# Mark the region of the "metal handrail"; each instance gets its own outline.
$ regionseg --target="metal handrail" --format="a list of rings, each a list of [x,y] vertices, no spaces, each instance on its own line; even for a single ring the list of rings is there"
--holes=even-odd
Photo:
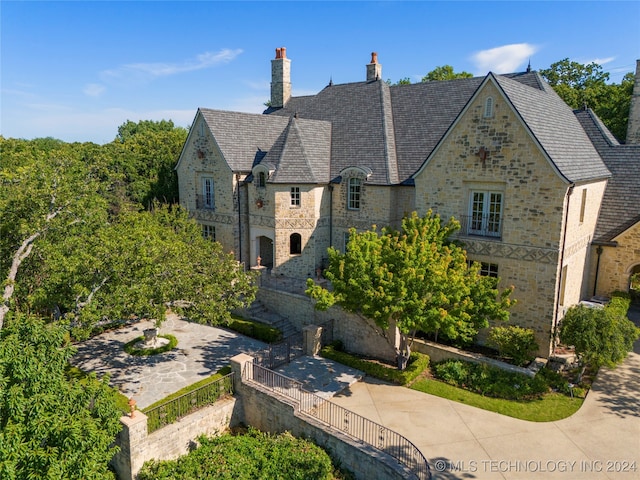
[[[233,382],[234,376],[233,372],[223,377],[154,407],[144,412],[147,417],[147,431],[149,434],[156,430],[172,423],[198,409],[215,403],[218,399],[224,396],[233,394]]]
[[[432,479],[428,461],[416,446],[404,436],[388,428],[334,403],[314,393],[305,390],[302,383],[256,364],[252,363],[246,363],[243,373],[243,378],[257,383],[273,392],[284,396],[295,401],[299,412],[315,419],[334,429],[350,436],[359,441],[390,455],[404,465],[421,480]]]

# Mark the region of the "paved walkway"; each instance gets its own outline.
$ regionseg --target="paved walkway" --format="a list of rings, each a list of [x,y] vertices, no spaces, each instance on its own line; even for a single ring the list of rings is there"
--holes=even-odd
[[[435,479],[619,479],[640,479],[640,341],[623,365],[614,370],[602,369],[582,408],[570,418],[554,422],[538,423],[518,420],[405,388],[367,379],[358,382],[360,372],[319,357],[303,357],[278,370],[285,375],[297,379],[324,396],[333,396],[334,402],[396,431],[411,440],[430,461]],[[154,357],[132,357],[122,350],[124,344],[142,334],[142,330],[151,326],[150,322],[142,322],[120,330],[105,333],[82,344],[72,362],[84,370],[111,374],[111,383],[127,396],[133,396],[142,408],[229,365],[229,359],[238,353],[251,353],[266,347],[263,343],[226,330],[188,322],[172,317],[162,325],[161,332],[174,334],[179,339],[178,350]]]

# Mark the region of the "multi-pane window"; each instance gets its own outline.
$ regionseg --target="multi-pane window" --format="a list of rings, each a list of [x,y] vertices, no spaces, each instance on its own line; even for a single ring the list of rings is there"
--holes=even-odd
[[[216,237],[215,226],[204,224],[202,226],[202,233],[204,238],[214,241],[216,240]]]
[[[346,231],[348,232],[344,232],[343,237],[344,249],[344,253],[346,253],[348,249],[348,245],[350,238],[350,232]]]
[[[202,178],[202,187],[201,206],[204,208],[213,209],[215,204],[214,201],[214,182],[212,178]]]
[[[480,275],[485,276],[487,276],[497,278],[498,276],[498,264],[492,263],[481,262]]]
[[[483,113],[484,118],[489,118],[493,117],[494,113],[494,101],[492,97],[488,97],[485,101],[484,114]]]
[[[301,254],[301,235],[297,233],[294,233],[290,235],[290,254],[293,255]]]
[[[493,237],[501,237],[502,209],[503,195],[499,192],[495,192],[473,191],[471,195],[468,233],[474,235],[479,235]]]
[[[351,210],[356,210],[360,208],[361,190],[361,180],[358,178],[350,178],[348,182],[348,191],[347,208]]]
[[[301,187],[291,187],[290,196],[290,205],[293,207],[298,207],[301,205],[300,188]]]

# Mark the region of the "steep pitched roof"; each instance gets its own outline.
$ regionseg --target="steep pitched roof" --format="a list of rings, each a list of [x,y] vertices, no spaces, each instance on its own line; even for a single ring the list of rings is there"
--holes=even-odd
[[[617,236],[640,221],[640,145],[620,145],[595,114],[590,110],[574,111],[576,117],[581,124],[612,174],[607,184],[603,199],[594,237],[595,242],[610,242]]]
[[[273,183],[326,183],[330,180],[329,173],[331,137],[331,124],[327,122],[301,120],[291,117],[287,126],[262,161],[275,165],[275,170],[269,181]]]
[[[494,76],[496,81],[561,174],[570,182],[577,182],[610,177],[610,173],[573,112],[551,87],[540,79],[540,88],[532,88],[518,81],[502,76]]]
[[[329,162],[329,148],[331,127],[330,123],[307,120],[291,122],[288,118],[208,109],[200,108],[200,112],[231,169],[235,171],[249,172],[257,164],[264,162],[271,163],[276,166],[279,181],[289,180],[301,183],[308,182],[328,182],[328,166],[323,167]]]

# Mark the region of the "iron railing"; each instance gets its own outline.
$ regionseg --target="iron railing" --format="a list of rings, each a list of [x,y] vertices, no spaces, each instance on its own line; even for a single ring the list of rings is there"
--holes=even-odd
[[[273,392],[293,400],[297,405],[298,411],[323,423],[330,428],[346,434],[355,439],[389,455],[408,468],[420,480],[431,480],[430,468],[427,460],[417,447],[405,437],[386,427],[342,407],[314,393],[304,390],[302,383],[256,364],[245,364],[243,378],[257,383]]]
[[[252,354],[254,358],[254,362],[265,368],[272,369],[276,368],[286,363],[290,363],[293,359],[304,355],[303,334],[299,332],[286,338],[279,342],[270,344],[264,349]]]
[[[219,379],[152,408],[143,412],[147,415],[147,431],[150,433],[174,422],[198,409],[212,404],[222,397],[233,394],[233,372]]]
[[[460,227],[459,235],[470,236],[479,236],[500,239],[502,235],[502,229],[503,219],[502,215],[498,213],[483,215],[464,215],[459,217]]]
[[[215,210],[215,206],[213,196],[209,195],[197,194],[196,197],[196,209],[202,209]]]

